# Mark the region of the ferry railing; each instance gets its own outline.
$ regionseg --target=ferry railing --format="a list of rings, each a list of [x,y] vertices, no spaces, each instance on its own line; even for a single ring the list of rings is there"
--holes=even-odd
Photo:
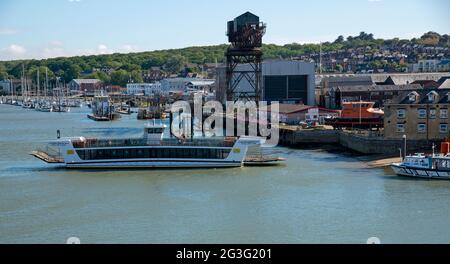
[[[44,153],[50,157],[53,158],[57,159],[61,159],[62,157],[62,155],[59,149],[55,149],[47,145],[48,146],[37,148],[37,151]]]

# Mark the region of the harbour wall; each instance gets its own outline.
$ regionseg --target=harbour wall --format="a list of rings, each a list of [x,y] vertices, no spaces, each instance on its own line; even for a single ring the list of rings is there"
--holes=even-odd
[[[280,146],[301,147],[314,145],[316,146],[332,144],[363,154],[375,154],[398,155],[403,147],[403,140],[393,140],[385,139],[381,136],[374,133],[370,133],[366,131],[362,133],[350,131],[334,130],[326,130],[304,129],[299,130],[280,128]],[[422,152],[431,150],[431,147],[433,143],[438,147],[439,142],[428,141],[424,140],[407,140],[407,150],[408,154],[415,152]]]

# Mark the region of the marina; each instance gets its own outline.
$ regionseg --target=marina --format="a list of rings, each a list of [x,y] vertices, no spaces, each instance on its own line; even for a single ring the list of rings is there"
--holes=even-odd
[[[385,243],[446,243],[450,234],[447,221],[450,216],[446,209],[450,186],[450,181],[436,181],[399,177],[389,168],[371,168],[357,156],[342,150],[337,152],[279,147],[270,150],[271,154],[287,158],[283,165],[272,167],[242,167],[222,169],[132,170],[61,170],[59,164],[46,164],[28,154],[42,145],[45,139],[56,139],[56,131],[60,128],[62,137],[80,136],[106,138],[133,138],[142,136],[142,130],[149,122],[136,120],[135,116],[124,116],[117,122],[93,122],[85,117],[91,110],[85,106],[66,113],[43,113],[4,104],[0,107],[0,147],[0,191],[2,200],[9,201],[0,205],[0,226],[3,243],[63,243],[71,233],[81,237],[83,243],[181,243],[259,243],[265,241],[281,243],[365,243],[368,237],[377,236]],[[329,236],[338,229],[340,236]],[[330,216],[334,222],[330,226]],[[171,210],[159,210],[163,207]]]
[[[408,4],[377,0],[361,1],[352,0],[350,4],[289,1],[281,5],[262,1],[199,3],[169,3],[165,1],[136,1],[132,3],[71,0],[54,3],[46,0],[0,3],[4,22],[0,31],[0,244],[146,244],[144,256],[166,260],[212,262],[231,260],[269,262],[279,262],[280,256],[301,261],[309,255],[317,259],[328,257],[334,261],[344,255],[385,260],[381,250],[388,251],[388,257],[432,258],[436,249],[448,254],[443,247],[422,251],[412,248],[367,250],[381,244],[448,244],[450,239],[450,39],[445,12],[450,6],[442,0],[428,5],[415,0]],[[106,249],[114,259],[131,257],[126,252]],[[327,244],[316,252],[300,244]],[[304,12],[299,17],[298,10],[320,10],[321,23],[315,23],[318,12]],[[338,248],[333,252],[333,244],[367,246]],[[412,18],[426,14],[432,17],[424,22]],[[104,259],[105,254],[99,250],[90,252]],[[202,16],[189,16],[194,10],[202,12]]]

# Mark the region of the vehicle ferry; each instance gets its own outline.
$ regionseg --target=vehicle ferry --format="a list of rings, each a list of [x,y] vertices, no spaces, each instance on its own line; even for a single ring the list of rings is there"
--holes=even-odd
[[[244,165],[245,158],[249,147],[263,144],[265,140],[258,137],[223,138],[195,139],[162,138],[166,125],[153,125],[145,126],[143,137],[132,139],[105,139],[78,137],[72,138],[62,138],[48,142],[48,146],[43,150],[32,151],[31,155],[48,163],[61,164],[67,168],[88,169],[153,168],[207,168],[240,167]]]
[[[441,149],[442,154],[434,154],[427,156],[421,153],[410,156],[406,156],[404,160],[400,163],[396,163],[390,164],[395,173],[400,176],[416,177],[420,178],[437,179],[445,179],[450,180],[450,157],[449,152],[450,142],[443,142]]]

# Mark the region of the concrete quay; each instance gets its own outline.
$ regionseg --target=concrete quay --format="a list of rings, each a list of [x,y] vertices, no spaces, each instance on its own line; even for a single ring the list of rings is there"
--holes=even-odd
[[[403,140],[386,140],[380,133],[369,131],[350,131],[342,130],[320,129],[295,129],[295,127],[280,127],[280,145],[284,146],[297,147],[328,145],[336,145],[359,153],[368,155],[379,154],[398,156],[403,146]],[[427,152],[431,151],[433,142],[438,147],[439,142],[428,141],[424,140],[407,140],[407,150],[408,154],[415,152]]]

